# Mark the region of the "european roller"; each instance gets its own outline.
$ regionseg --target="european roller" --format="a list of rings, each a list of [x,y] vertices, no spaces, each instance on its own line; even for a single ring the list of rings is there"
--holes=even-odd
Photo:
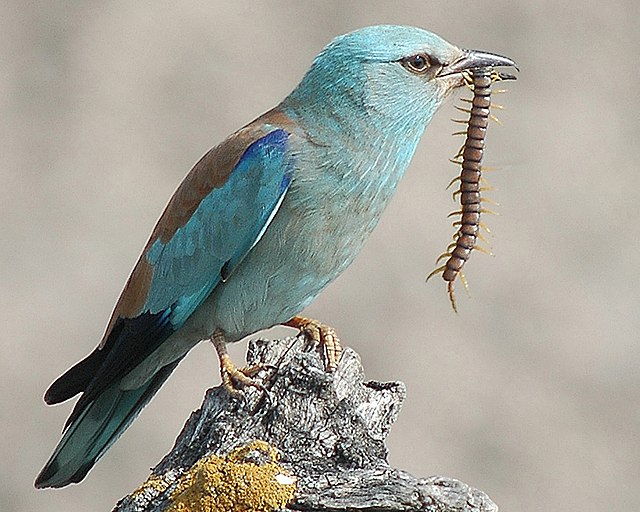
[[[340,342],[330,326],[298,316],[354,259],[373,230],[407,168],[425,128],[447,96],[465,83],[461,72],[480,67],[515,66],[512,60],[495,54],[458,48],[432,33],[419,28],[387,25],[363,28],[334,39],[318,55],[298,86],[277,106],[239,130],[202,156],[178,187],[156,225],[117,302],[100,343],[95,350],[56,380],[45,393],[45,403],[56,404],[81,394],[64,427],[62,438],[34,484],[39,488],[64,486],[80,481],[136,417],[191,348],[202,340],[211,340],[219,355],[223,384],[234,393],[244,385],[255,385],[255,369],[237,369],[228,357],[225,344],[278,324],[296,327],[324,347],[329,371],[335,367],[340,355]]]

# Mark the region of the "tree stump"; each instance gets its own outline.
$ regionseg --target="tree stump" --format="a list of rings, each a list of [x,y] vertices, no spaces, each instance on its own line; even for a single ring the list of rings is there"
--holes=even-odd
[[[238,511],[395,511],[462,512],[497,511],[497,507],[486,494],[454,479],[437,476],[418,478],[388,465],[384,441],[398,414],[406,393],[403,383],[366,381],[358,354],[347,347],[335,373],[327,373],[317,349],[300,336],[281,340],[256,340],[249,342],[247,361],[249,366],[260,363],[268,366],[256,377],[269,391],[268,395],[254,388],[243,389],[243,398],[234,397],[221,387],[208,390],[202,405],[187,421],[172,450],[154,469],[145,484],[116,504],[115,512]]]

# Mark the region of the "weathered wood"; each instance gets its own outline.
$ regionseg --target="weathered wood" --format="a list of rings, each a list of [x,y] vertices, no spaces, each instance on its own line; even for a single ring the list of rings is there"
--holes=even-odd
[[[295,495],[285,508],[303,511],[427,511],[431,512],[496,511],[497,507],[484,493],[453,479],[441,477],[418,478],[387,465],[384,441],[405,397],[405,386],[400,382],[385,383],[366,381],[359,356],[347,347],[339,366],[333,375],[325,372],[318,351],[299,337],[273,341],[259,340],[250,342],[247,359],[249,365],[262,363],[273,367],[262,371],[258,377],[269,390],[269,397],[254,388],[244,390],[244,400],[232,397],[220,387],[209,390],[201,407],[191,415],[171,452],[153,470],[150,479],[139,489],[121,500],[115,508],[116,512],[155,512],[171,510],[194,510],[194,495],[207,494],[203,510],[231,510],[228,499],[240,492],[262,489],[263,481],[256,483],[243,473],[228,472],[227,468],[276,468],[274,473],[262,473],[257,478],[267,479],[277,487],[273,501],[269,501],[271,490],[260,491],[266,498],[252,506],[256,497],[240,497],[244,504],[236,510],[269,510],[282,509],[272,503],[283,503],[281,491],[295,479]],[[214,453],[208,471],[190,470],[201,458]],[[209,481],[216,471],[226,474],[226,483]],[[280,455],[279,462],[274,461],[269,446],[276,448]],[[257,439],[269,444],[250,444]],[[187,497],[192,505],[184,505]],[[244,451],[232,450],[244,446]]]

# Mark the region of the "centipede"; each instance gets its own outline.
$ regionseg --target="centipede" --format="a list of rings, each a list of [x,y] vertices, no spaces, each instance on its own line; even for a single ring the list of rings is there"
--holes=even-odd
[[[452,223],[456,230],[453,236],[453,242],[448,246],[446,251],[436,259],[436,268],[427,276],[427,280],[440,273],[447,284],[447,291],[452,308],[457,313],[455,293],[455,283],[458,277],[468,291],[468,283],[462,271],[474,250],[491,254],[489,250],[477,244],[479,239],[488,244],[480,229],[491,233],[481,219],[482,214],[495,212],[484,207],[483,203],[498,204],[481,195],[486,190],[492,190],[487,184],[482,175],[486,134],[490,119],[495,118],[491,113],[491,87],[493,82],[513,77],[497,72],[487,67],[470,70],[464,77],[468,87],[473,91],[473,98],[469,100],[470,108],[455,107],[459,110],[469,114],[468,121],[458,121],[466,123],[466,130],[454,134],[465,134],[465,142],[451,162],[461,167],[460,175],[453,179],[447,188],[451,187],[454,183],[459,182],[459,188],[453,193],[454,199],[458,196],[460,207],[448,216],[460,215],[460,219]],[[442,260],[446,260],[443,265],[437,266]]]

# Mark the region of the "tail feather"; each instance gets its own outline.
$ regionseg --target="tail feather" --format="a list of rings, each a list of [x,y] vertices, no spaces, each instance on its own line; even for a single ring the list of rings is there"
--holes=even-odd
[[[84,391],[87,387],[102,364],[104,360],[105,352],[97,349],[96,349],[84,359],[72,367],[54,381],[45,393],[44,399],[47,404],[51,405],[63,402]]]
[[[139,388],[131,390],[120,390],[118,381],[104,389],[94,400],[89,403],[65,429],[63,436],[51,457],[36,479],[35,484],[36,488],[60,487],[81,481],[96,462],[118,438],[132,422],[157,391],[179,363],[180,359],[160,369],[150,381]]]

